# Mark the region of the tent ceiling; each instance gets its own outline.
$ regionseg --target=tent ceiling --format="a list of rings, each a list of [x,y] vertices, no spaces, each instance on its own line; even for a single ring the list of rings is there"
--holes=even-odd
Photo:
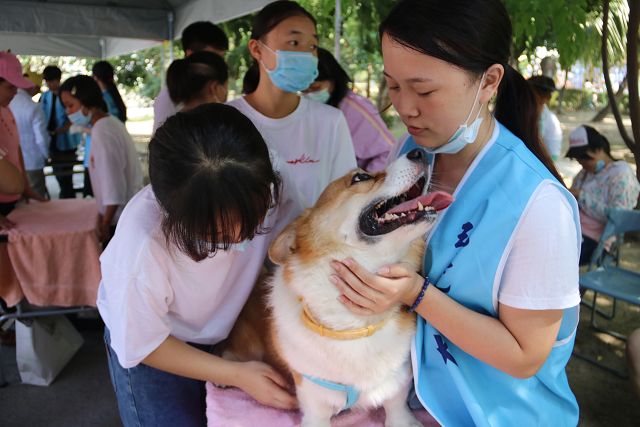
[[[0,0],[0,50],[9,49],[18,54],[27,54],[110,57],[149,47],[169,38],[179,36],[183,29],[193,21],[208,20],[218,23],[250,13],[263,7],[270,0],[63,0],[47,1],[19,0]]]

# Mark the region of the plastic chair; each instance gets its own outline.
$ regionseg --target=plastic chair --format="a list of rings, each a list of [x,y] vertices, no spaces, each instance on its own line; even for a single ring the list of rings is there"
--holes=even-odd
[[[612,318],[615,313],[615,300],[621,300],[631,304],[640,306],[640,273],[628,270],[619,266],[618,259],[614,256],[614,263],[602,262],[604,253],[605,242],[612,236],[618,236],[618,244],[622,241],[621,237],[627,232],[640,231],[640,211],[619,209],[611,209],[608,213],[608,220],[598,245],[592,257],[590,270],[580,275],[579,283],[581,287],[594,292],[593,303],[586,305],[591,309],[590,324],[595,330],[605,333],[626,342],[626,336],[618,332],[601,327],[596,324],[597,304],[598,293],[614,298],[614,310],[612,314],[604,317]],[[615,374],[625,378],[628,375],[587,357],[574,352],[575,355]],[[592,265],[600,265],[592,269]]]

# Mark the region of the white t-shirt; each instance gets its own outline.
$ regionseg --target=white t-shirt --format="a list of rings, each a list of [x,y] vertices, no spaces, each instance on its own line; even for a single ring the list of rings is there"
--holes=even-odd
[[[276,150],[284,161],[285,167],[293,178],[303,198],[305,207],[313,206],[322,192],[329,183],[357,167],[355,155],[349,129],[341,111],[325,104],[310,101],[302,97],[296,110],[286,117],[279,119],[268,118],[257,111],[242,97],[229,102],[228,104],[235,107],[252,121],[265,140],[268,146]]]
[[[153,133],[165,122],[168,117],[172,116],[178,112],[178,109],[171,99],[166,85],[163,85],[159,93],[154,102],[153,109],[154,107],[154,114]]]
[[[100,213],[104,214],[107,205],[119,205],[113,220],[112,224],[116,223],[125,205],[134,194],[142,187],[143,177],[140,162],[132,139],[122,122],[111,115],[97,121],[91,131],[91,148],[89,166],[89,172],[95,199],[98,204]]]
[[[514,308],[538,310],[551,309],[562,309],[576,306],[580,303],[579,286],[579,271],[578,267],[579,255],[576,244],[577,239],[572,210],[566,198],[556,186],[551,183],[546,183],[541,185],[531,201],[514,236],[514,242],[506,262],[498,293],[498,302]]]
[[[546,104],[544,106],[541,115],[541,129],[542,133],[541,135],[543,142],[549,153],[554,159],[558,159],[560,156],[562,141],[562,130],[560,122],[556,115],[550,111]]]
[[[143,188],[127,205],[120,219],[115,235],[101,257],[102,280],[98,292],[97,304],[100,314],[111,334],[111,345],[123,367],[128,368],[139,364],[170,335],[184,341],[205,344],[214,344],[226,338],[251,291],[261,270],[269,245],[278,233],[302,211],[302,206],[286,172],[282,172],[282,187],[280,203],[267,214],[264,224],[271,232],[254,236],[244,251],[233,250],[219,251],[212,257],[197,263],[181,252],[172,243],[168,246],[161,228],[162,211],[150,185]],[[273,167],[277,169],[278,162],[272,159]]]

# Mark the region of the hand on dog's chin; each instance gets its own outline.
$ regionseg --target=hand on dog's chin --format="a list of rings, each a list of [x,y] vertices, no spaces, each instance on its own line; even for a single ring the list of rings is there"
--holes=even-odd
[[[351,258],[341,262],[335,261],[332,265],[338,276],[338,280],[334,281],[341,293],[340,300],[352,313],[364,316],[383,313],[398,305],[412,305],[420,293],[424,279],[407,264],[395,264],[381,268],[377,273],[371,273]]]

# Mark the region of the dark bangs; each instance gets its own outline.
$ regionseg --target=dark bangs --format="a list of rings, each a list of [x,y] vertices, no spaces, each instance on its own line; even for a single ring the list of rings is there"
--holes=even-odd
[[[252,122],[233,107],[220,104],[205,104],[194,109],[171,117],[156,132],[150,144],[149,165],[151,184],[156,197],[165,214],[162,223],[162,229],[168,243],[172,243],[194,260],[200,261],[216,253],[219,246],[227,250],[232,244],[269,231],[262,225],[270,208],[276,205],[279,199],[281,183],[279,175],[273,170],[266,145]]]

